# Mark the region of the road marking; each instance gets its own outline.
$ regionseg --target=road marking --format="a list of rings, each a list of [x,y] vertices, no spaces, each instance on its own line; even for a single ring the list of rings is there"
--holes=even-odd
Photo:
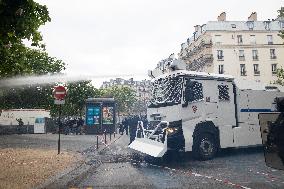
[[[260,175],[262,175],[268,178],[268,180],[269,178],[271,182],[278,181],[276,180],[280,181],[278,180],[280,179],[275,176],[269,173],[267,173],[256,171],[251,170],[253,169],[249,169],[249,172],[254,173]]]
[[[224,180],[216,178],[215,178],[212,176],[204,175],[197,173],[189,171],[182,171],[171,168],[165,166],[161,166],[149,163],[147,164],[154,167],[158,167],[163,169],[170,170],[174,172],[180,172],[184,174],[188,174],[196,177],[200,177],[210,179],[215,181],[220,182],[224,184],[232,186],[238,188],[247,189],[251,189],[251,188],[244,186],[243,186],[239,184],[232,183],[232,182],[228,180]],[[139,163],[143,163],[140,161],[135,160],[133,159],[129,159],[134,162],[135,162],[135,164],[133,163],[135,165]]]

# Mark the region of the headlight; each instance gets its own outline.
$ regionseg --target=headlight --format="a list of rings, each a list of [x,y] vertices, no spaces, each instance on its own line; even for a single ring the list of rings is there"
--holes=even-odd
[[[166,130],[168,134],[171,134],[179,130],[177,129],[179,128],[167,128]]]

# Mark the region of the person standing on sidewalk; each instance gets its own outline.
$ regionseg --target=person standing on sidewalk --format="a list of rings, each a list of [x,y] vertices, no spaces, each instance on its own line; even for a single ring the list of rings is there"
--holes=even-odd
[[[128,121],[129,123],[128,118],[123,118],[122,122],[123,128],[126,132],[126,135],[128,135],[128,126],[129,125]]]
[[[123,122],[121,123],[119,123],[119,134],[123,135],[124,131],[124,129]]]
[[[17,119],[16,117],[16,121],[18,122],[17,133],[17,134],[21,134],[23,133],[22,129],[23,131],[24,122],[23,124],[22,118]]]
[[[129,120],[129,125],[130,143],[128,144],[131,144],[134,140],[136,136],[137,126],[139,119],[139,117],[135,115],[135,116],[132,115]]]

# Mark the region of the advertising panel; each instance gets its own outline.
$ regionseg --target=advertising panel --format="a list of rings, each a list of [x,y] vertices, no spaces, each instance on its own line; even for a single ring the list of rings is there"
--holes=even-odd
[[[102,112],[103,110],[103,124],[114,124],[114,111],[113,106],[104,106]]]
[[[91,126],[94,125],[99,125],[100,123],[100,107],[90,106],[88,107],[87,108],[87,125]]]

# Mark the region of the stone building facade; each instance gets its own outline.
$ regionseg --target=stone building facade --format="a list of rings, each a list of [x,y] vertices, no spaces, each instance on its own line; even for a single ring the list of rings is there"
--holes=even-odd
[[[135,81],[133,78],[131,78],[127,80],[120,78],[115,78],[117,79],[112,79],[109,81],[104,81],[100,88],[105,89],[116,85],[117,86],[127,86],[131,88],[131,89],[135,91],[137,100],[141,101],[142,102],[147,103],[150,97],[150,87],[151,85],[150,80]]]
[[[178,59],[183,60],[186,64],[186,70],[199,71],[211,73],[226,74],[266,83],[274,82],[277,79],[276,72],[278,68],[284,67],[284,50],[283,39],[278,36],[280,30],[284,30],[284,20],[280,18],[266,21],[257,21],[257,14],[255,11],[249,16],[247,21],[227,21],[225,11],[218,16],[217,21],[210,21],[205,24],[195,26],[195,31],[191,37],[187,39],[187,42],[181,44],[181,49],[178,55]]]

